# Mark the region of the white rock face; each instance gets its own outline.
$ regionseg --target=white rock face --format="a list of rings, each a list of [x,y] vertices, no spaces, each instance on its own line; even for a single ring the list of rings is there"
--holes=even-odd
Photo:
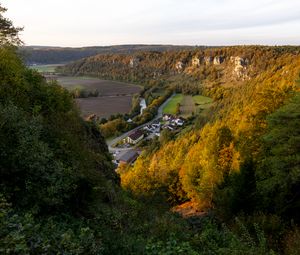
[[[247,74],[247,68],[249,65],[249,60],[247,59],[242,58],[239,56],[235,56],[237,57],[230,57],[230,61],[234,64],[234,68],[233,73],[237,78],[244,80],[249,79],[249,76]]]
[[[137,67],[139,63],[139,59],[137,58],[131,58],[130,61],[129,65],[132,69],[133,68]]]
[[[205,56],[207,57],[204,57],[204,63],[207,65],[211,64],[213,61],[213,57],[209,56]]]
[[[216,56],[215,58],[214,56],[213,64],[215,65],[219,65],[223,63],[224,61],[224,57],[222,56]]]
[[[199,67],[200,65],[200,59],[197,57],[193,57],[192,60],[192,66],[195,67]]]
[[[178,61],[175,66],[175,67],[178,72],[181,72],[182,71],[184,67],[184,63],[182,61]]]

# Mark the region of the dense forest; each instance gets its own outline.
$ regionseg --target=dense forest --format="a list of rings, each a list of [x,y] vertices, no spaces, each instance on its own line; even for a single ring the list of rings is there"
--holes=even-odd
[[[17,47],[21,42],[18,36],[19,28],[15,28],[10,20],[3,16],[6,10],[0,6],[0,206],[0,254],[220,254],[300,254],[299,242],[300,234],[299,222],[300,188],[300,92],[299,88],[300,56],[298,47],[232,47],[203,51],[153,52],[137,53],[145,59],[138,62],[131,61],[132,56],[113,55],[117,62],[106,64],[103,59],[112,60],[112,55],[87,58],[65,67],[64,71],[76,74],[87,74],[125,80],[129,79],[144,83],[147,90],[161,86],[165,89],[182,91],[186,93],[204,93],[214,97],[214,106],[209,115],[195,123],[193,130],[149,146],[133,166],[121,165],[118,174],[114,171],[105,141],[94,122],[87,122],[82,119],[70,93],[55,82],[48,82],[36,71],[28,69],[22,61]],[[170,208],[183,203],[191,205],[196,212],[192,217],[182,218]],[[189,89],[189,84],[193,85],[195,89]]]
[[[299,55],[300,47],[292,46],[288,47],[252,46],[231,46],[233,47],[210,48],[204,49],[198,48],[191,50],[182,50],[158,52],[150,51],[138,52],[130,55],[114,54],[101,54],[87,58],[82,59],[61,67],[59,67],[59,71],[66,74],[75,75],[89,75],[107,79],[120,80],[135,82],[150,86],[157,86],[161,85],[165,82],[174,83],[177,79],[184,93],[198,93],[199,89],[195,88],[199,83],[207,87],[231,87],[240,85],[245,81],[255,77],[268,69],[275,64],[276,60],[286,54],[295,55]]]
[[[115,46],[104,46],[84,47],[80,48],[62,47],[31,46],[23,46],[19,49],[20,53],[27,64],[56,64],[65,63],[87,57],[99,54],[117,53],[120,54],[131,54],[138,51],[145,51],[149,50],[154,51],[165,51],[173,49],[175,50],[184,49],[191,49],[196,47],[188,46],[159,45],[117,45]]]
[[[278,239],[291,238],[289,245],[299,238],[297,226],[300,220],[298,215],[299,207],[300,164],[299,131],[300,118],[299,93],[300,47],[238,46],[202,50],[198,49],[190,51],[145,52],[127,56],[113,54],[95,56],[75,62],[61,68],[63,72],[74,75],[91,75],[104,78],[124,80],[143,84],[147,92],[162,88],[188,94],[205,94],[214,98],[214,105],[209,115],[202,119],[198,119],[193,131],[171,138],[169,142],[154,143],[147,148],[133,166],[120,165],[119,170],[122,186],[136,196],[154,197],[161,196],[172,205],[189,204],[199,212],[206,214],[213,213],[220,221],[235,225],[233,217],[243,217],[247,224],[260,225],[267,236],[268,245],[275,251],[282,253],[287,241],[280,243]],[[290,233],[284,231],[291,228],[295,231]]]

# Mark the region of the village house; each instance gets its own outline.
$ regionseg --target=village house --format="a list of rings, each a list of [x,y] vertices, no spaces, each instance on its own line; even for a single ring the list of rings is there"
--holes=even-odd
[[[123,163],[127,164],[131,164],[135,162],[139,155],[137,151],[133,150],[131,150],[127,152],[121,156],[118,160],[118,161],[120,164]]]
[[[171,117],[173,115],[168,114],[164,114],[163,117],[163,121],[168,121]]]
[[[140,130],[138,130],[132,133],[126,138],[126,142],[132,144],[136,144],[144,138],[144,133]]]
[[[181,118],[179,118],[175,120],[176,125],[181,126],[185,123],[184,122]]]

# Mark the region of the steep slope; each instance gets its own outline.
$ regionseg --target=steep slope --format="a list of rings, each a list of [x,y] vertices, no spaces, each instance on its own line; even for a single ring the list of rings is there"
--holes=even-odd
[[[250,59],[251,67],[249,65],[249,78],[239,80],[240,76],[233,78],[239,85],[222,88],[222,96],[215,95],[220,92],[220,86],[210,89],[209,93],[216,98],[214,114],[210,121],[200,130],[195,130],[190,133],[163,146],[156,152],[150,156],[146,154],[139,159],[133,167],[121,171],[121,177],[123,186],[138,194],[154,194],[161,191],[172,201],[178,202],[190,199],[201,209],[214,207],[214,195],[219,186],[232,174],[240,172],[245,162],[250,159],[257,162],[261,151],[261,137],[267,130],[266,117],[284,103],[297,89],[296,81],[300,70],[300,57],[297,52],[291,53],[284,50],[281,54],[279,48],[265,51],[262,59],[258,60],[255,56]],[[272,52],[278,52],[276,57],[270,59],[265,57]],[[266,63],[264,68],[259,68],[253,63],[261,63]],[[259,50],[256,55],[261,55]],[[231,81],[225,81],[228,85]]]
[[[70,93],[55,83],[47,83],[45,79],[36,72],[26,68],[16,53],[14,47],[0,47],[0,190],[0,254],[145,254],[148,244],[154,246],[158,239],[166,243],[169,239],[179,241],[178,245],[169,249],[180,249],[181,242],[186,243],[189,237],[180,234],[189,230],[187,224],[168,211],[168,207],[163,204],[146,204],[133,199],[120,189],[118,177],[114,171],[105,141],[94,124],[82,120]],[[183,250],[194,250],[189,244]]]
[[[74,75],[91,75],[106,78],[133,81],[150,85],[160,83],[172,77],[191,77],[209,87],[221,85],[225,87],[230,87],[235,86],[255,77],[275,64],[276,59],[285,54],[297,55],[299,52],[299,47],[284,47],[250,46],[238,46],[234,47],[229,47],[205,49],[186,50],[161,52],[140,52],[130,55],[121,55],[115,54],[103,55],[99,55],[77,61],[60,68],[63,73]]]

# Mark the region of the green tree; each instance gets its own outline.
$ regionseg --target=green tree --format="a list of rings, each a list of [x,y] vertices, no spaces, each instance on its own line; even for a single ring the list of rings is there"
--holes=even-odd
[[[174,138],[174,135],[172,131],[166,128],[167,129],[163,129],[160,134],[159,140],[161,145],[165,145],[166,144]]]
[[[288,103],[269,116],[267,119],[269,127],[269,132],[263,137],[264,147],[264,152],[258,172],[258,189],[260,194],[263,199],[265,209],[266,209],[274,213],[286,214],[295,217],[299,219],[300,199],[300,113],[300,93],[298,92]]]
[[[177,116],[178,115],[181,113],[180,106],[181,106],[180,103],[177,103],[176,108],[176,112],[175,110]]]
[[[9,44],[16,45],[20,45],[22,42],[17,34],[24,29],[22,28],[13,26],[12,21],[4,17],[3,14],[8,10],[0,5],[0,46],[6,45]]]

